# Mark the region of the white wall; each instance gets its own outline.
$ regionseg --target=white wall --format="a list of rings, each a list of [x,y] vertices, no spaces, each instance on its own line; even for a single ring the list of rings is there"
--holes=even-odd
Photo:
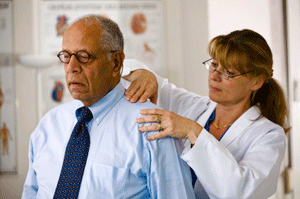
[[[292,171],[291,175],[292,181],[291,188],[293,189],[294,199],[299,199],[300,197],[300,149],[299,151],[300,145],[299,143],[300,139],[300,124],[299,120],[300,116],[300,66],[299,68],[300,60],[300,42],[299,38],[300,34],[300,25],[299,21],[300,17],[300,0],[287,0],[288,20],[288,34],[289,60],[288,58],[289,66],[289,80],[290,94],[291,120],[291,127],[292,125],[291,133],[292,155],[291,153],[292,161]]]
[[[37,122],[36,107],[36,85],[34,84],[35,80],[35,70],[25,68],[18,65],[16,67],[16,88],[17,108],[16,112],[17,120],[17,159],[18,175],[6,175],[0,176],[0,198],[8,199],[20,198],[28,167],[28,152],[29,136],[36,126]],[[14,46],[16,54],[29,54],[33,53],[33,29],[32,20],[33,22],[32,13],[32,1],[14,0],[14,23],[13,21],[14,29]]]

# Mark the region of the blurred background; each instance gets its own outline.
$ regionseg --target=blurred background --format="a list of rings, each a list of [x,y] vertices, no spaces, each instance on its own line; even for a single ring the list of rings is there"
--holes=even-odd
[[[207,71],[201,63],[209,58],[207,51],[208,42],[214,37],[221,34],[225,34],[238,29],[251,29],[259,33],[266,39],[272,50],[274,62],[274,78],[278,80],[284,88],[290,107],[290,117],[289,121],[292,129],[287,136],[288,147],[286,156],[283,164],[277,192],[272,198],[283,199],[300,198],[300,66],[300,0],[148,0],[85,0],[0,0],[0,133],[0,198],[7,199],[20,198],[28,168],[28,150],[30,135],[34,130],[42,116],[52,108],[71,99],[65,84],[63,68],[56,55],[61,49],[62,36],[66,28],[79,17],[86,14],[102,14],[116,21],[124,34],[126,58],[134,58],[144,62],[153,70],[163,76],[169,78],[170,82],[201,95],[207,95]]]

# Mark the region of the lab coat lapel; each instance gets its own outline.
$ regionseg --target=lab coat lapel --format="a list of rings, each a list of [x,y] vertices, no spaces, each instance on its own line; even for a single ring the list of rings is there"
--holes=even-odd
[[[212,113],[216,107],[216,104],[218,104],[212,101],[210,101],[208,105],[208,107],[206,111],[202,113],[200,117],[197,122],[203,127],[204,127],[207,121]]]
[[[240,118],[238,118],[228,130],[223,137],[220,142],[224,146],[226,147],[235,140],[235,138],[243,133],[245,129],[249,126],[259,117],[260,113],[260,111],[258,107],[257,106],[253,106],[245,112]]]

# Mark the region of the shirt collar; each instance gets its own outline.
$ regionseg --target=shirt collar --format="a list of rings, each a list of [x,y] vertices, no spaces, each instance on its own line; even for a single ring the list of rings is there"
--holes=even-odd
[[[101,99],[89,107],[93,115],[94,121],[99,125],[102,120],[106,115],[118,102],[124,95],[125,91],[125,89],[120,82],[114,88]]]

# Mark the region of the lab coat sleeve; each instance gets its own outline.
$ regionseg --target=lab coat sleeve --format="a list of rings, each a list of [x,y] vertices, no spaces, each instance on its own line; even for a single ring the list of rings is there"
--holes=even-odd
[[[274,194],[276,191],[277,182],[281,163],[283,159],[285,151],[285,137],[283,132],[272,131],[263,135],[253,143],[241,161],[237,162],[231,153],[223,145],[204,129],[203,129],[198,138],[193,148],[181,156],[193,169],[208,195],[212,198],[267,198]]]
[[[143,63],[133,59],[128,59],[124,61],[123,68],[123,75],[128,75],[132,71],[139,69],[143,69],[148,70],[154,73],[157,79],[159,87],[158,88],[158,98],[157,105],[163,109],[171,111],[185,117],[195,120],[204,110],[208,106],[200,106],[204,103],[209,103],[209,99],[206,97],[202,97],[198,95],[181,88],[177,88],[174,84],[168,82],[169,79],[163,78],[154,72],[150,69]],[[128,81],[122,80],[123,85],[127,88],[130,84]]]
[[[148,141],[146,137],[157,132],[149,132],[144,138],[144,167],[147,168],[147,185],[150,191],[151,198],[164,199],[170,198],[175,199],[191,199],[195,198],[195,196],[191,181],[190,170],[188,165],[179,157],[175,143],[173,138],[168,138],[152,141]]]
[[[34,153],[33,148],[32,139],[30,139],[29,152],[29,168],[26,180],[24,186],[22,195],[22,199],[31,199],[36,198],[38,189],[38,185],[37,181],[36,174],[32,167],[34,157]]]

